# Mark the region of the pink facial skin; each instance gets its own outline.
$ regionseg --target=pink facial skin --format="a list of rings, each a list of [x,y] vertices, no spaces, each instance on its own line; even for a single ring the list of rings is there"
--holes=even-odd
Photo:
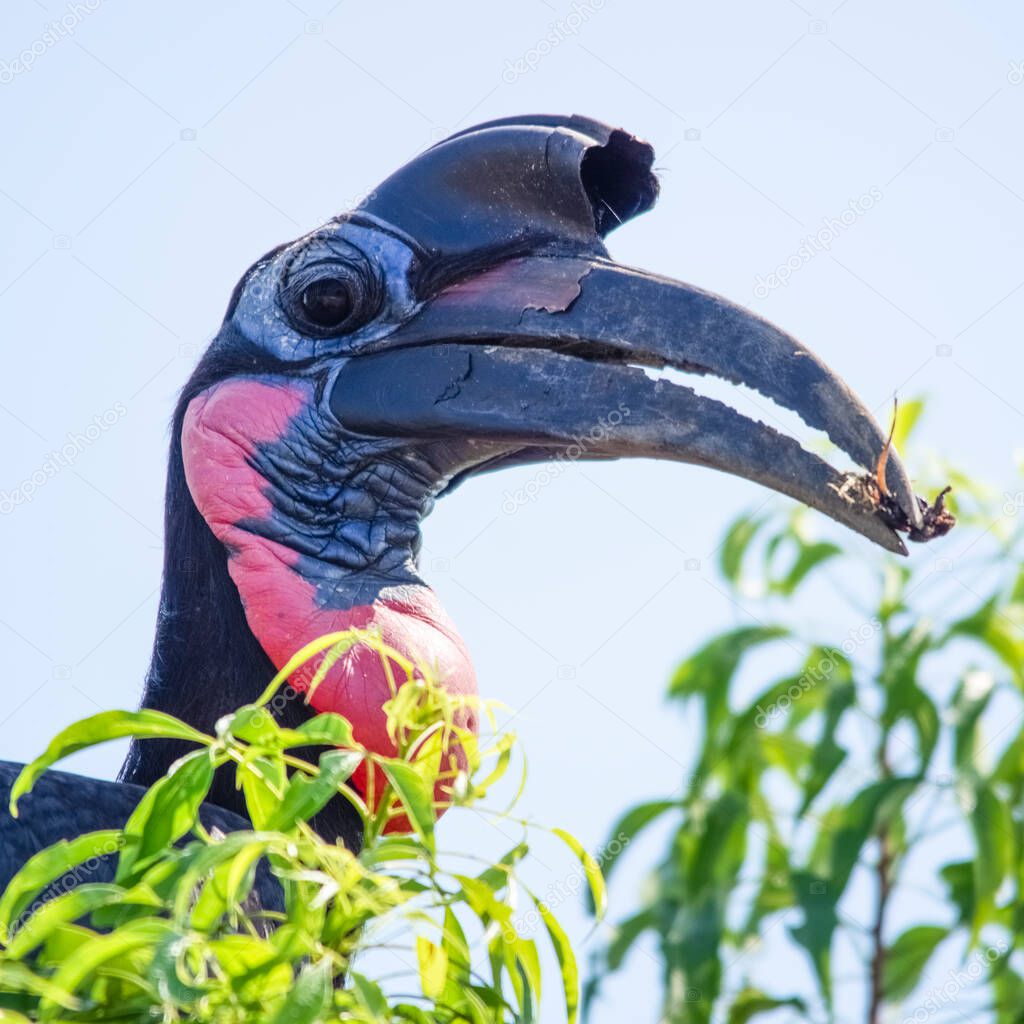
[[[303,380],[274,382],[249,378],[225,381],[191,400],[182,428],[182,450],[185,473],[191,495],[204,519],[228,551],[228,570],[239,592],[249,627],[278,670],[304,645],[326,634],[355,627],[377,631],[385,643],[413,661],[433,667],[442,683],[453,693],[475,695],[478,689],[468,651],[432,591],[424,585],[395,585],[371,603],[342,607],[325,607],[316,586],[299,571],[300,554],[286,545],[251,532],[244,524],[271,517],[273,510],[266,482],[251,461],[257,446],[284,438],[294,420],[314,399],[312,384]],[[341,713],[351,721],[356,738],[371,751],[388,756],[394,753],[382,707],[392,694],[386,669],[378,653],[359,646],[338,660],[310,700],[316,711]],[[290,681],[296,689],[305,690],[316,662]],[[352,781],[365,794],[367,771],[361,766]],[[254,689],[265,681],[253,680]],[[379,793],[382,779],[373,787]]]

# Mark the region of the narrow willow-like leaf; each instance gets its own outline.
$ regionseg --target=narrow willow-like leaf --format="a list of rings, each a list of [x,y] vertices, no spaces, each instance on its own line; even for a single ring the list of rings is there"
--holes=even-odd
[[[433,806],[433,791],[416,769],[407,763],[396,759],[381,760],[381,766],[404,811],[413,827],[429,851],[434,852],[434,837],[435,813]]]
[[[175,843],[193,828],[199,816],[199,809],[205,801],[214,777],[214,764],[206,750],[200,750],[179,761],[166,776],[149,788],[125,825],[124,834],[125,845],[119,861],[116,879],[121,885],[134,878],[136,865],[145,864],[148,859]]]
[[[793,939],[808,952],[822,996],[827,1006],[832,1004],[831,957],[831,944],[838,922],[835,896],[830,892],[828,881],[809,872],[798,870],[792,874],[792,886],[794,901],[803,913],[803,922],[790,930]]]
[[[609,833],[609,837],[602,848],[600,864],[606,883],[619,860],[637,836],[647,827],[668,811],[674,809],[681,809],[681,802],[673,800],[655,800],[630,807],[615,823]]]
[[[160,907],[162,902],[149,893],[141,893],[137,890],[130,891],[116,885],[104,883],[90,883],[49,900],[36,910],[14,934],[6,950],[6,955],[14,959],[22,958],[41,944],[60,926],[82,918],[98,908],[122,903],[128,899],[153,907]]]
[[[297,823],[307,821],[326,806],[329,801],[338,795],[339,789],[351,776],[363,759],[363,754],[356,751],[329,751],[320,756],[318,773],[315,777],[296,772],[291,778],[282,800],[266,825],[267,830],[286,832],[294,828]]]
[[[1008,808],[991,787],[984,783],[978,783],[974,795],[975,804],[970,814],[970,823],[976,846],[976,853],[973,864],[973,882],[974,912],[972,926],[972,938],[976,936],[994,915],[996,895],[1011,863],[1014,837],[1013,820]]]
[[[883,990],[887,1000],[898,1001],[906,997],[919,983],[929,960],[937,947],[949,934],[949,930],[943,926],[919,925],[905,930],[885,952],[884,963]]]
[[[754,649],[789,635],[790,630],[781,626],[756,626],[737,629],[720,635],[699,649],[678,667],[669,683],[669,695],[681,697],[699,696],[703,699],[705,710],[705,727],[709,737],[714,735],[722,721],[728,714],[727,698],[731,681],[745,654]]]
[[[920,779],[895,777],[880,780],[865,787],[845,807],[831,842],[829,893],[835,901],[839,900],[846,888],[851,873],[864,845],[881,824],[885,813],[895,813],[899,806],[920,784]]]
[[[428,999],[437,1000],[444,990],[448,969],[448,958],[445,949],[435,944],[422,935],[416,937],[416,951],[421,989]]]
[[[98,936],[80,946],[75,957],[62,963],[52,977],[53,984],[60,990],[76,993],[79,987],[102,965],[134,950],[148,947],[159,941],[172,930],[169,922],[157,919],[145,919],[127,923],[111,934]],[[51,1000],[44,998],[40,1005],[45,1013]]]
[[[388,1002],[380,986],[359,972],[353,972],[351,978],[352,987],[357,996],[360,1003],[375,1019],[386,1019],[389,1011]]]
[[[732,522],[719,549],[719,567],[724,577],[734,586],[739,585],[744,556],[754,538],[767,521],[765,517],[757,518],[745,515]]]
[[[531,893],[531,897],[543,922],[559,965],[568,1024],[576,1024],[580,994],[580,982],[578,966],[571,942],[555,916],[544,902]]]
[[[284,763],[279,757],[256,757],[246,759],[245,763],[238,766],[237,771],[245,799],[247,813],[256,829],[263,829],[268,827],[279,807],[288,784],[287,775]]]
[[[807,766],[803,796],[798,815],[802,817],[833,776],[845,759],[847,752],[834,738],[845,713],[856,704],[856,689],[852,682],[839,683],[828,690],[820,737]]]
[[[805,1001],[796,997],[787,997],[783,998],[772,996],[756,988],[749,987],[738,992],[731,1002],[725,1024],[745,1024],[758,1015],[772,1012],[782,1008],[791,1008],[802,1013],[807,1009]]]
[[[110,830],[85,834],[71,840],[63,840],[31,857],[8,884],[0,901],[0,936],[6,941],[14,924],[24,913],[32,899],[40,894],[54,882],[67,878],[72,882],[79,882],[83,876],[82,866],[115,853],[122,847],[122,837],[119,831]]]
[[[56,984],[46,977],[31,970],[26,964],[10,961],[0,960],[0,992],[9,994],[18,993],[29,994],[46,1000],[50,1005],[69,1010],[77,1010],[81,1008],[81,1001],[70,992]]]
[[[829,542],[819,542],[807,543],[800,540],[796,555],[784,576],[771,582],[771,590],[783,596],[791,596],[814,570],[842,553],[842,549],[836,544]]]
[[[589,887],[590,896],[598,919],[603,918],[607,909],[607,894],[605,880],[600,866],[595,858],[585,849],[580,841],[570,833],[560,828],[555,828],[551,831],[571,849],[578,859],[583,870]]]
[[[331,1000],[333,989],[333,980],[329,961],[324,960],[303,968],[284,1002],[272,1019],[272,1024],[315,1024],[323,1020]]]
[[[294,729],[285,731],[287,746],[308,744],[315,745],[322,744],[348,748],[355,744],[351,723],[338,713],[324,712],[302,723]]]
[[[60,732],[50,743],[42,755],[25,765],[11,789],[10,800],[10,813],[17,818],[17,805],[20,798],[29,793],[40,776],[57,762],[81,750],[110,741],[129,737],[138,738],[167,738],[208,745],[212,739],[171,716],[155,710],[145,709],[137,712],[119,711],[106,711],[75,723]]]

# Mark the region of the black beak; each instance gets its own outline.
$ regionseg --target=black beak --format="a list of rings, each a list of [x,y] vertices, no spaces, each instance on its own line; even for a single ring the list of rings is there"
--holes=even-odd
[[[687,284],[619,266],[609,260],[600,239],[612,226],[652,206],[657,193],[650,148],[625,134],[582,119],[532,118],[483,127],[435,147],[383,184],[362,214],[400,229],[426,252],[434,278],[444,281],[444,266],[458,267],[458,281],[434,288],[421,309],[395,332],[345,363],[329,396],[334,414],[351,431],[375,436],[464,437],[521,458],[553,457],[568,449],[581,458],[648,457],[700,464],[750,479],[814,507],[891,551],[906,553],[889,514],[852,497],[847,478],[790,437],[652,372],[667,368],[718,377],[754,388],[820,430],[872,476],[888,443],[884,432],[845,384],[799,341],[747,310]],[[885,486],[911,528],[921,527],[921,511],[900,459],[892,454],[885,465]]]

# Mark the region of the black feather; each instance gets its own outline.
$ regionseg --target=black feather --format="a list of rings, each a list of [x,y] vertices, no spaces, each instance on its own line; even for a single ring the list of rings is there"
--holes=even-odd
[[[19,802],[19,819],[7,818],[6,811],[12,786],[23,766],[9,762],[0,762],[0,804],[4,809],[0,825],[0,891],[4,890],[12,878],[30,857],[48,846],[89,832],[121,829],[146,790],[136,785],[98,780],[58,771],[47,772],[37,782],[32,792]],[[113,854],[100,846],[95,856],[53,883],[42,897],[51,898],[80,884],[112,881],[117,863]],[[254,894],[261,910],[283,911],[283,892],[265,864],[261,864],[257,872]],[[206,829],[217,829],[225,834],[251,827],[247,820],[222,809],[208,805],[202,809],[201,819]]]

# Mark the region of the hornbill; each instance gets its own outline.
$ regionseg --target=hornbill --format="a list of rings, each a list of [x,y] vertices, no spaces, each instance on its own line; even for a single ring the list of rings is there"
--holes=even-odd
[[[219,331],[186,384],[174,415],[165,516],[166,552],[157,633],[142,705],[172,713],[208,733],[223,715],[251,701],[304,643],[350,626],[376,630],[388,645],[431,666],[450,689],[471,695],[477,687],[467,648],[417,568],[421,523],[439,496],[479,472],[558,458],[569,449],[578,459],[649,457],[703,465],[756,481],[817,509],[891,551],[906,553],[896,528],[915,534],[926,526],[906,473],[877,423],[844,383],[801,343],[751,312],[704,290],[612,262],[602,240],[613,228],[651,208],[659,192],[649,144],[586,117],[535,115],[492,121],[458,133],[424,152],[383,182],[356,209],[258,259],[237,285]],[[52,772],[26,801],[20,820],[0,819],[0,887],[33,850],[67,836],[123,823],[140,796],[186,749],[174,741],[133,743],[118,782],[100,782]],[[878,477],[876,501],[849,484],[866,479],[839,472],[788,436],[661,376],[665,369],[707,374],[750,387],[794,412]],[[390,693],[379,657],[356,647],[333,666],[310,700],[313,710],[342,712],[367,748],[390,753],[382,705]],[[339,798],[315,820],[320,833],[358,848],[360,823],[351,807]],[[244,827],[244,805],[230,778],[215,783],[210,814],[225,828]],[[293,725],[312,712],[296,698],[279,710],[280,720]],[[0,765],[0,800],[15,769]]]

